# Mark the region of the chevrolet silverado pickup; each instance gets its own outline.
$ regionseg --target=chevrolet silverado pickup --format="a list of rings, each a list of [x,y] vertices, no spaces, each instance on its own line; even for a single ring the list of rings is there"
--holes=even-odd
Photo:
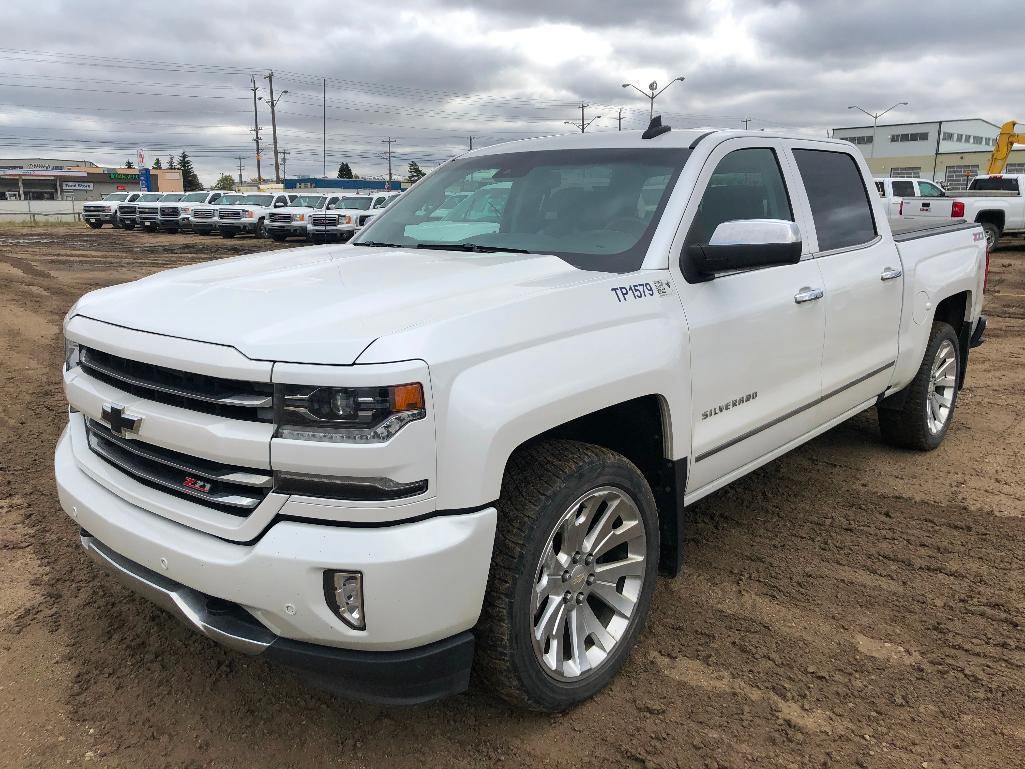
[[[966,220],[980,225],[985,232],[989,250],[995,248],[1001,237],[1008,234],[1021,235],[1025,233],[1025,174],[978,175],[969,184],[968,190],[954,193],[949,197],[939,200],[931,198],[905,198],[899,209],[899,217],[905,219],[945,219]]]
[[[349,243],[245,256],[181,268],[89,293],[66,314],[63,382],[71,413],[55,454],[57,492],[87,555],[123,583],[223,646],[293,667],[313,683],[352,697],[391,703],[417,703],[464,690],[474,667],[487,690],[527,708],[561,711],[600,691],[625,663],[646,621],[658,573],[676,574],[685,540],[683,508],[868,408],[876,408],[883,441],[906,449],[936,450],[952,426],[971,347],[982,342],[986,243],[981,227],[966,223],[910,223],[893,232],[863,157],[850,143],[758,132],[671,130],[656,117],[645,133],[622,131],[527,140],[475,150],[442,165],[404,194]],[[504,189],[497,227],[425,228],[433,212],[456,192]]]
[[[874,180],[879,196],[884,199],[884,206],[890,219],[898,218],[900,213],[900,206],[902,199],[915,197],[932,198],[947,196],[945,190],[937,184],[927,180],[914,178],[876,177]]]

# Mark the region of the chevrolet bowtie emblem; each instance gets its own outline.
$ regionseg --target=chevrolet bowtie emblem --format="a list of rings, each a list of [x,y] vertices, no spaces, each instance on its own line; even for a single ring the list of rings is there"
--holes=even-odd
[[[121,437],[130,437],[130,434],[137,434],[143,417],[138,417],[126,415],[122,406],[113,404],[103,405],[101,416],[102,421],[106,422],[113,433]]]

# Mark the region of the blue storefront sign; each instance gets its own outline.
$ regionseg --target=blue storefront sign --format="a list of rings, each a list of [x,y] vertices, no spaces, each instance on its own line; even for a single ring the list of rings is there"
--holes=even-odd
[[[139,177],[140,191],[145,192],[151,191],[151,183],[150,168],[139,168]]]

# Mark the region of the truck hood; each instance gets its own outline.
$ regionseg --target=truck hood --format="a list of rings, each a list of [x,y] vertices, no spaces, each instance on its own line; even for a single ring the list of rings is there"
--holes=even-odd
[[[361,247],[346,245],[279,251],[175,269],[131,283],[105,288],[84,296],[75,307],[76,314],[132,329],[234,347],[249,358],[270,361],[351,365],[372,342],[390,334],[519,301],[529,296],[607,277],[604,273],[577,270],[555,256],[474,253]],[[408,358],[418,358],[417,350],[410,350]]]

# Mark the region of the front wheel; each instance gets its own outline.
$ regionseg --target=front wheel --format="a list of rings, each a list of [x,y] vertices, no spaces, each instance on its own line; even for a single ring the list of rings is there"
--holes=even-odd
[[[607,685],[627,660],[646,617],[655,584],[659,549],[659,531],[655,502],[643,474],[623,456],[599,446],[562,440],[543,443],[519,451],[509,462],[498,504],[498,527],[489,582],[481,618],[476,666],[480,675],[501,697],[515,704],[542,711],[562,711],[590,697]]]
[[[901,408],[892,408],[883,403],[877,409],[882,436],[886,442],[899,447],[926,451],[936,449],[943,440],[951,424],[957,400],[960,365],[959,339],[950,324],[935,321],[918,373],[908,387]]]

